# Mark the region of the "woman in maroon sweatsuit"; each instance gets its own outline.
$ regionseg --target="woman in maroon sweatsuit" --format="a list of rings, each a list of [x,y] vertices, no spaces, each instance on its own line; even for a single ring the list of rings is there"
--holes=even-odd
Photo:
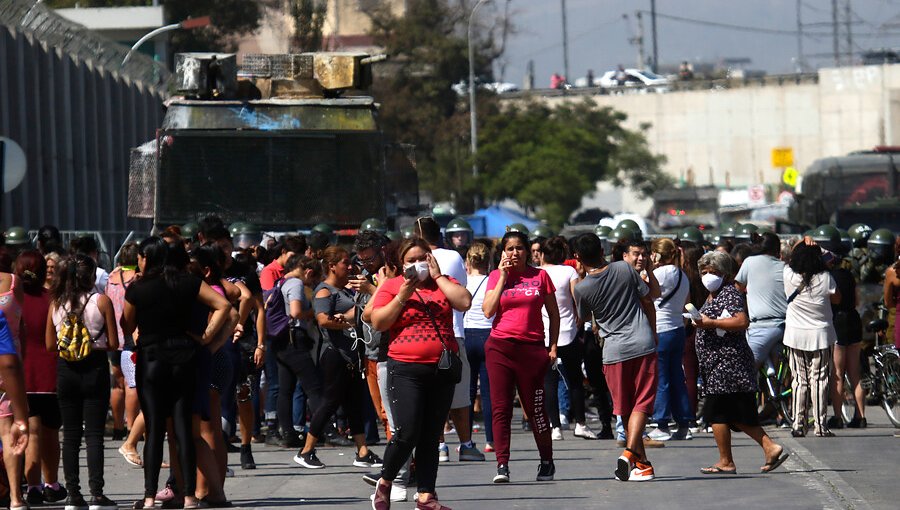
[[[528,257],[528,239],[520,232],[507,232],[501,240],[502,254],[499,268],[489,274],[483,306],[485,316],[494,319],[491,334],[485,345],[485,361],[491,386],[492,413],[494,444],[498,467],[493,483],[509,482],[510,439],[513,397],[517,389],[524,410],[532,422],[532,430],[541,459],[536,480],[541,481],[552,480],[555,472],[552,456],[551,427],[544,408],[544,379],[547,369],[556,363],[559,326],[559,313],[555,295],[555,287],[546,271],[526,265]],[[546,307],[550,320],[549,351],[544,342],[544,331],[541,310]]]

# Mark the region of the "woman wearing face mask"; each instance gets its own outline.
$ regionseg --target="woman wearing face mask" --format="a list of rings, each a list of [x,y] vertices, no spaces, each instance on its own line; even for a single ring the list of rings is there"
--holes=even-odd
[[[731,431],[743,431],[762,447],[766,461],[759,471],[766,473],[776,469],[788,457],[782,446],[775,444],[759,425],[756,402],[757,387],[753,356],[745,336],[749,321],[743,296],[733,285],[734,263],[728,254],[716,251],[702,255],[698,263],[704,287],[711,293],[700,310],[700,316],[692,321],[697,329],[696,346],[705,397],[704,420],[712,426],[720,457],[718,462],[700,470],[704,474],[733,474],[737,473],[731,449]]]
[[[388,349],[388,383],[394,434],[386,449],[384,467],[373,498],[373,509],[389,510],[392,483],[415,448],[418,492],[417,510],[450,510],[437,501],[435,484],[438,468],[438,442],[449,409],[455,383],[438,366],[443,350],[458,351],[453,332],[453,310],[466,312],[471,304],[471,294],[454,279],[442,274],[427,242],[419,238],[403,241],[398,252],[403,266],[403,274],[382,283],[373,299],[371,323],[378,331],[390,331],[390,343]]]
[[[507,232],[501,240],[502,255],[498,269],[491,272],[486,285],[487,290],[482,307],[485,316],[493,319],[492,333],[485,346],[486,363],[491,384],[494,443],[498,467],[494,483],[509,483],[510,431],[513,395],[517,388],[525,412],[531,419],[532,430],[540,455],[537,481],[553,480],[555,472],[552,449],[551,428],[544,405],[544,381],[546,370],[557,360],[557,344],[560,326],[560,316],[555,294],[556,289],[547,271],[527,265],[528,238],[520,232]],[[549,347],[545,347],[545,335],[541,309],[546,308],[549,324]]]

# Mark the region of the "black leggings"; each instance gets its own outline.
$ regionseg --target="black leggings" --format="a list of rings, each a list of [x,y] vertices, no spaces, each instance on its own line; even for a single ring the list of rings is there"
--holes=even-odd
[[[368,392],[358,371],[354,368],[334,349],[329,347],[325,349],[322,353],[319,365],[320,372],[323,376],[323,387],[321,403],[316,409],[310,421],[309,432],[314,437],[321,437],[329,421],[340,406],[346,413],[352,435],[365,433],[361,414],[362,406],[362,397],[370,398]]]
[[[139,351],[136,368],[136,379],[139,401],[145,418],[146,428],[146,439],[143,455],[144,460],[145,498],[154,497],[157,491],[160,470],[165,445],[166,423],[168,418],[172,417],[177,443],[180,466],[184,480],[184,495],[190,497],[195,496],[196,484],[196,455],[192,427],[192,418],[197,369],[196,356],[185,362],[173,363],[159,355],[165,355],[157,346],[149,346]]]
[[[581,332],[584,339],[583,350],[585,371],[587,375],[588,381],[594,391],[595,397],[598,402],[598,411],[600,420],[603,425],[609,424],[612,419],[612,407],[610,394],[603,371],[603,353],[602,348],[597,344],[593,333],[587,332]]]
[[[70,492],[80,493],[79,463],[80,448],[83,435],[86,445],[90,493],[97,496],[103,495],[104,477],[104,463],[103,438],[110,395],[110,381],[108,359],[106,351],[95,351],[82,361],[70,362],[60,359],[57,368],[57,393],[63,428],[63,442],[62,455],[66,486]]]
[[[582,374],[583,348],[581,342],[576,339],[571,343],[565,346],[558,347],[557,352],[558,358],[564,368],[565,381],[568,391],[572,418],[576,423],[585,424],[585,397]],[[558,395],[558,389],[560,378],[560,372],[556,370],[548,370],[545,377],[546,408],[552,427],[561,427]]]
[[[318,369],[315,365],[310,351],[298,345],[294,346],[285,340],[283,343],[273,342],[273,352],[279,365],[278,374],[279,388],[283,388],[282,397],[277,399],[277,414],[279,426],[283,433],[293,431],[293,391],[291,391],[299,381],[307,400],[307,408],[313,412],[320,407],[322,399],[322,383]]]
[[[455,385],[437,378],[435,364],[406,363],[389,359],[387,363],[390,405],[394,428],[394,433],[385,451],[381,478],[393,481],[415,448],[418,493],[434,493],[439,462],[438,449],[440,435],[450,407]]]

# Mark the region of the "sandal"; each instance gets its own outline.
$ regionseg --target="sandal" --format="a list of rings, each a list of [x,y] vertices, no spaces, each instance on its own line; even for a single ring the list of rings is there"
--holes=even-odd
[[[771,472],[779,467],[789,456],[789,452],[787,452],[782,449],[781,453],[773,460],[766,463],[760,470],[761,473],[767,473]]]
[[[124,445],[118,448],[118,453],[120,453],[128,464],[137,467],[142,467],[143,463],[141,458],[136,450],[132,452],[124,449]]]
[[[737,473],[736,468],[732,469],[727,469],[715,465],[707,467],[700,468],[700,472],[707,475],[720,474],[734,475]]]
[[[131,507],[132,510],[153,510],[156,508],[153,506],[148,507],[144,506],[144,500],[142,499],[143,500],[138,500],[133,503]]]

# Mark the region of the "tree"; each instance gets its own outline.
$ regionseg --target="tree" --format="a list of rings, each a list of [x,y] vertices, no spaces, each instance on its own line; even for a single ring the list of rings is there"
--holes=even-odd
[[[321,48],[322,40],[322,30],[327,12],[327,2],[319,0],[290,0],[290,13],[294,20],[294,32],[292,40],[292,48],[299,52],[310,52],[317,51]]]
[[[590,98],[580,102],[566,102],[552,109],[543,103],[531,102],[504,105],[503,110],[485,120],[485,125],[480,134],[478,159],[481,170],[477,185],[487,199],[496,200],[511,199],[556,227],[561,226],[580,205],[583,196],[593,191],[598,181],[609,181],[617,185],[629,185],[645,197],[674,182],[659,169],[665,158],[650,152],[644,133],[649,126],[642,126],[634,132],[622,126],[627,116],[608,107],[599,108]]]

